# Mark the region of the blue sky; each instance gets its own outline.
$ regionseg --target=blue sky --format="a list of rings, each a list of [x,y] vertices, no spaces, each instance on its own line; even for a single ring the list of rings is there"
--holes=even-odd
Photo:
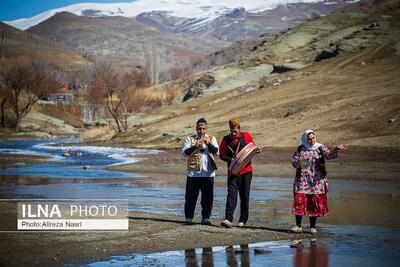
[[[28,18],[50,9],[57,8],[69,5],[76,3],[87,3],[91,2],[98,3],[106,3],[127,2],[131,2],[134,0],[0,0],[0,20],[3,21],[13,20],[21,18]]]

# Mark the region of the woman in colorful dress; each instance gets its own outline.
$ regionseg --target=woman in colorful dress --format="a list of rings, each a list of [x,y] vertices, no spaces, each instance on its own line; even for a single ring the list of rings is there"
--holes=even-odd
[[[293,232],[298,233],[304,232],[301,225],[303,216],[309,216],[310,224],[310,233],[317,234],[316,225],[317,218],[328,215],[329,210],[327,204],[328,181],[326,177],[325,160],[337,158],[339,151],[346,150],[348,145],[342,144],[330,149],[316,141],[316,133],[312,130],[305,130],[301,138],[301,144],[294,153],[291,162],[296,171],[296,175],[293,186],[294,198],[292,212],[295,216],[296,224],[292,229]]]

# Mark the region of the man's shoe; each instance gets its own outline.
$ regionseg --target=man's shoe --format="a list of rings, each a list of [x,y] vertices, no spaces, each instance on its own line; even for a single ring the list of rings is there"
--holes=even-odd
[[[245,223],[243,222],[239,222],[238,226],[241,228],[244,228],[245,227]]]
[[[201,224],[206,225],[212,225],[212,223],[209,218],[204,218],[201,222]]]
[[[318,232],[316,228],[311,228],[310,230],[311,234],[317,234],[317,232]]]
[[[225,227],[226,228],[231,228],[232,227],[232,223],[228,220],[223,220],[225,221],[221,222],[221,226]]]
[[[192,219],[193,218],[186,218],[185,223],[188,225],[192,225],[193,224]]]
[[[304,230],[300,227],[296,225],[297,226],[292,227],[291,230],[293,233],[302,233],[303,231]]]

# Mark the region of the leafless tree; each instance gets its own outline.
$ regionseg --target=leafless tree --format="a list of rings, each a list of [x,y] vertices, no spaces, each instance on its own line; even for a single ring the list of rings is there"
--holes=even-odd
[[[19,131],[21,120],[28,114],[35,103],[42,97],[49,95],[49,93],[57,88],[57,83],[51,76],[50,71],[51,67],[47,63],[32,61],[24,61],[16,59],[10,60],[3,60],[1,64],[0,75],[2,89],[12,95],[10,100],[12,109],[15,117],[14,120],[14,125],[15,131]]]
[[[92,81],[89,90],[89,98],[92,103],[102,103],[104,100],[108,110],[113,118],[115,125],[112,125],[118,134],[124,133],[128,130],[127,119],[128,114],[127,105],[129,97],[128,91],[129,85],[129,79],[124,75],[118,75],[113,69],[110,64],[105,63],[101,63],[95,68]]]
[[[190,69],[189,65],[180,66],[178,65],[173,65],[169,70],[170,80],[179,80],[184,79],[188,76],[192,74],[194,72]]]
[[[0,85],[0,108],[1,116],[0,127],[7,127],[6,118],[6,107],[10,105],[11,104],[12,96],[11,92],[8,89],[7,91],[1,83]]]

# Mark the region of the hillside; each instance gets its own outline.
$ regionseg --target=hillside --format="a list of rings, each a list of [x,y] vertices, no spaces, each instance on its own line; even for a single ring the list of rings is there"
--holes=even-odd
[[[274,40],[267,40],[257,47],[254,47],[252,53],[249,57],[248,64],[257,64],[265,61],[278,65],[286,65],[303,66],[308,65],[314,62],[335,56],[339,54],[345,54],[351,52],[356,52],[376,45],[386,41],[399,42],[399,29],[397,26],[399,21],[400,7],[399,1],[383,0],[376,0],[374,1],[363,1],[358,4],[341,9],[328,16],[313,20],[275,36]]]
[[[0,45],[0,57],[3,55],[9,58],[18,56],[39,59],[53,63],[66,70],[75,69],[80,69],[86,67],[90,62],[81,55],[66,48],[61,45],[49,40],[28,32],[22,31],[6,24],[0,22],[0,33],[5,37]]]
[[[262,63],[267,63],[291,69],[301,68],[317,61],[345,53],[358,51],[378,44],[388,40],[397,41],[399,37],[398,22],[397,17],[400,9],[398,1],[385,0],[381,1],[365,1],[346,7],[334,12],[330,15],[309,21],[298,26],[273,35],[269,34],[262,35],[257,38],[235,43],[229,48],[211,54],[204,60],[203,65],[234,62],[246,66],[258,65]]]
[[[240,68],[244,71],[251,67],[272,64],[290,63],[294,66],[307,66],[300,69],[281,73],[270,74],[267,70],[264,77],[241,85],[233,84],[231,89],[219,92],[214,91],[196,99],[163,107],[132,117],[131,122],[135,126],[125,137],[116,141],[138,146],[156,146],[179,147],[184,136],[193,133],[195,120],[203,116],[209,121],[210,132],[220,138],[227,133],[227,122],[230,117],[239,116],[242,120],[243,129],[248,130],[254,135],[256,143],[261,146],[292,147],[297,145],[300,134],[307,128],[312,128],[317,131],[320,141],[329,145],[339,142],[360,146],[400,147],[399,135],[400,131],[400,92],[399,88],[400,76],[400,51],[399,16],[399,1],[373,1],[340,10],[329,16],[308,22],[277,36],[276,39],[254,50],[241,65],[231,64],[208,72],[230,72],[235,68]],[[335,56],[315,63],[316,56],[332,42],[341,48]]]
[[[161,71],[167,69],[177,63],[182,64],[187,64],[191,61],[196,61],[207,55],[208,51],[229,45],[223,41],[191,39],[177,36],[172,33],[164,32],[126,17],[82,17],[67,12],[58,13],[52,17],[29,29],[28,31],[56,42],[64,45],[74,50],[90,57],[107,61],[121,68],[140,65],[145,66],[148,64],[158,64]],[[149,62],[149,57],[153,59],[159,63]]]
[[[0,139],[11,139],[34,138],[51,138],[55,136],[64,136],[78,135],[83,128],[83,122],[79,117],[67,112],[60,112],[61,108],[54,112],[55,107],[48,107],[36,106],[31,111],[23,120],[21,124],[21,129],[19,132],[15,132],[11,129],[5,128],[0,128]]]

